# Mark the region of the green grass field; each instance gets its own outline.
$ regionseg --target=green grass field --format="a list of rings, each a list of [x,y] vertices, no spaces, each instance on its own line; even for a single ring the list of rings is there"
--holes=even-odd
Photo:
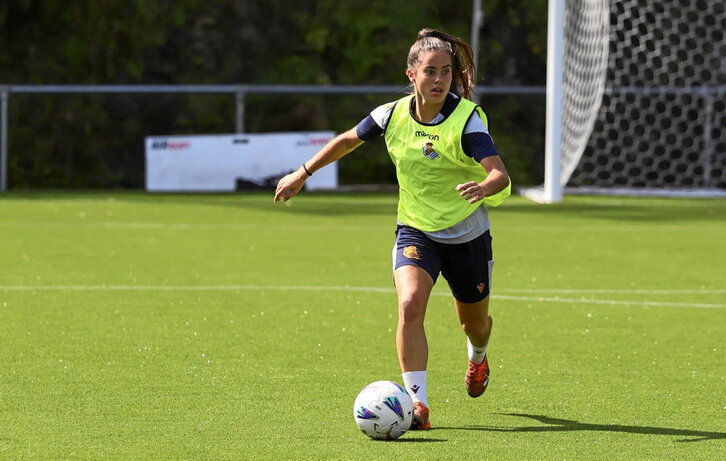
[[[429,386],[433,431],[406,434],[397,442],[373,442],[360,433],[352,420],[352,403],[359,390],[373,380],[400,380],[394,344],[396,306],[389,267],[397,201],[395,195],[302,194],[287,205],[272,203],[272,195],[150,195],[142,193],[10,193],[0,195],[0,458],[107,459],[513,459],[726,459],[726,200],[707,200],[568,197],[563,204],[546,206],[513,198],[492,213],[496,264],[491,309],[496,324],[490,346],[491,384],[483,398],[470,399],[464,389],[465,345],[444,280],[437,284],[426,318],[430,349]]]

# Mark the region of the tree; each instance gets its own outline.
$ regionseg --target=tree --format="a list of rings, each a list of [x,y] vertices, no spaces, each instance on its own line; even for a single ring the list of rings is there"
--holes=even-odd
[[[372,84],[408,84],[403,75],[408,49],[421,27],[436,27],[468,40],[472,2],[419,1],[414,4],[392,0],[246,0],[152,2],[143,0],[121,2],[16,0],[0,3],[0,82],[30,84],[226,84],[237,83]],[[143,137],[150,135],[231,132],[235,117],[232,97],[211,95],[13,95],[11,99],[10,187],[142,187],[144,174]],[[485,1],[487,19],[482,35],[481,74],[485,84],[544,84],[545,1]],[[393,95],[331,97],[258,95],[247,97],[247,131],[344,130],[351,127],[377,105],[397,97]],[[544,123],[531,120],[531,103],[520,97],[508,100],[489,98],[486,105],[498,144],[505,149],[511,172],[521,182],[531,176],[528,159],[541,147],[532,141],[542,137]],[[382,143],[372,143],[341,163],[341,181],[346,183],[394,180],[394,173]]]

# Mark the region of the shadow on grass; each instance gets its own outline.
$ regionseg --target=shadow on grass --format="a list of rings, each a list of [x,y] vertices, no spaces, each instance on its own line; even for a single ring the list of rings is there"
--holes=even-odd
[[[426,442],[444,442],[448,441],[447,439],[429,438],[412,438],[405,437],[395,440],[396,443],[405,443]]]
[[[360,191],[356,192],[332,191],[306,191],[288,207],[281,203],[273,204],[273,190],[219,193],[158,192],[150,193],[140,190],[107,189],[101,190],[11,190],[2,195],[4,200],[20,199],[41,201],[98,199],[113,199],[121,201],[160,204],[169,203],[187,203],[236,209],[249,209],[289,215],[298,214],[329,216],[374,215],[388,215],[395,216],[398,198],[396,192],[384,191]],[[545,214],[549,217],[561,216],[566,218],[579,217],[606,221],[627,222],[672,222],[675,215],[678,220],[686,222],[697,221],[713,222],[726,219],[726,200],[695,198],[691,199],[637,198],[597,198],[570,196],[564,203],[545,205],[518,199],[509,202],[492,212],[499,214]]]
[[[300,197],[293,199],[287,207],[283,202],[273,203],[273,190],[261,191],[214,193],[194,192],[157,192],[149,193],[142,190],[38,190],[20,191],[14,190],[3,194],[2,198],[7,201],[14,200],[35,201],[42,202],[84,200],[113,200],[123,202],[159,205],[164,204],[186,204],[228,208],[233,209],[244,209],[289,215],[293,214],[302,215],[336,216],[385,215],[394,217],[397,209],[397,195],[383,192],[357,192],[305,191]]]
[[[599,424],[585,423],[573,420],[554,418],[541,415],[534,415],[515,413],[501,413],[502,415],[528,418],[547,425],[543,426],[522,426],[509,428],[481,426],[440,427],[436,429],[469,430],[496,432],[557,432],[580,431],[595,431],[674,436],[683,436],[678,442],[695,442],[707,440],[726,439],[726,432],[713,432],[645,426],[636,426],[612,424]]]

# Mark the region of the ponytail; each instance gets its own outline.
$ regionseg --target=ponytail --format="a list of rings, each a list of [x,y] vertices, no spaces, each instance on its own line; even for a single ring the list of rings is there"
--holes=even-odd
[[[407,60],[407,69],[413,69],[420,61],[421,56],[424,52],[445,50],[450,53],[452,60],[452,77],[451,92],[460,97],[471,99],[473,95],[475,83],[475,66],[472,49],[469,44],[459,38],[455,37],[434,29],[424,28],[419,31],[416,40],[410,49]]]

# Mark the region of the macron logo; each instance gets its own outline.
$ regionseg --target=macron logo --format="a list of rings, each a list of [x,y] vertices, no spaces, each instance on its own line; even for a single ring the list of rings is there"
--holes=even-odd
[[[415,136],[418,137],[426,137],[433,141],[438,141],[439,139],[439,135],[429,134],[424,131],[420,130],[419,130],[415,132]]]

